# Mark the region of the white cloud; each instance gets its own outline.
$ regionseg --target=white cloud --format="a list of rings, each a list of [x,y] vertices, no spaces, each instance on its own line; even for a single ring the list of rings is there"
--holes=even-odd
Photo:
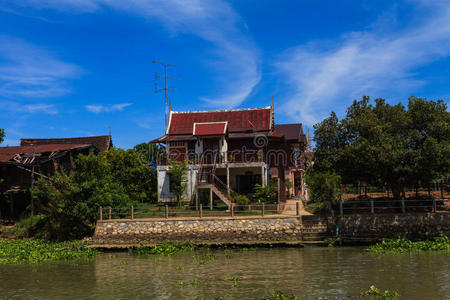
[[[17,102],[7,101],[0,101],[0,105],[4,111],[8,112],[24,114],[25,113],[33,114],[34,113],[41,113],[54,115],[59,113],[57,108],[52,104],[42,103],[26,104],[22,104]]]
[[[88,12],[93,13],[108,8],[123,12],[129,13],[149,19],[162,22],[169,31],[174,34],[182,33],[195,35],[206,41],[210,42],[213,46],[214,70],[219,70],[221,79],[228,76],[227,80],[217,80],[221,88],[217,91],[222,95],[205,97],[203,99],[216,106],[231,107],[237,106],[243,102],[260,80],[261,75],[257,51],[250,40],[245,36],[245,24],[228,3],[222,0],[123,0],[27,0],[20,5],[30,6],[42,9],[54,9],[69,12]]]
[[[85,107],[87,111],[95,113],[110,112],[122,111],[127,107],[132,105],[132,103],[119,103],[121,104],[107,105],[101,105],[93,104],[85,106]]]
[[[414,1],[418,12],[422,15],[409,26],[395,32],[386,32],[385,25],[379,32],[373,25],[371,31],[352,32],[344,35],[335,41],[318,41],[289,49],[282,54],[276,64],[278,71],[287,77],[288,81],[294,92],[290,95],[281,108],[285,113],[310,125],[328,115],[331,109],[340,109],[347,106],[354,98],[360,98],[362,94],[384,93],[390,95],[403,95],[423,86],[427,82],[415,79],[414,69],[444,57],[450,55],[450,3],[442,1],[429,2],[421,1]]]
[[[80,73],[80,68],[72,64],[64,62],[54,57],[48,51],[19,39],[4,35],[0,35],[0,95],[8,97],[12,96],[31,97],[49,97],[60,96],[71,92],[65,85],[65,80],[76,77]]]

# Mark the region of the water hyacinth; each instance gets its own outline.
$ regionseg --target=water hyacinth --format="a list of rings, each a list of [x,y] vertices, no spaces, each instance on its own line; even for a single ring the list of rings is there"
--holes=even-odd
[[[4,239],[0,239],[0,264],[34,263],[55,260],[66,260],[86,258],[94,257],[100,252],[93,249],[85,248],[83,244],[79,241],[61,242],[55,243],[36,239],[18,240]]]
[[[450,251],[450,237],[447,236],[443,237],[439,237],[432,240],[428,240],[415,242],[408,240],[404,238],[390,239],[385,239],[378,243],[367,248],[366,251],[378,253],[382,252],[386,252],[390,251],[395,252],[423,251]]]

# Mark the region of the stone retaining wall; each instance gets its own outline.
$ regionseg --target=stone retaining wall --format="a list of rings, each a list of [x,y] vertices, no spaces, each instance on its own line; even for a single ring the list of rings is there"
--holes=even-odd
[[[384,238],[404,237],[412,240],[436,237],[445,235],[450,236],[450,213],[424,213],[422,214],[401,214],[395,215],[391,214],[365,215],[346,215],[336,217],[335,224],[330,224],[329,231],[335,234],[337,223],[338,227],[339,235],[348,240],[356,240],[360,239],[369,240],[376,240]]]
[[[437,214],[405,214],[395,215],[391,214],[379,215],[349,215],[326,218],[315,216],[282,216],[226,217],[151,219],[121,220],[108,220],[98,221],[93,240],[97,244],[120,244],[155,243],[167,240],[213,243],[225,243],[275,241],[296,241],[320,239],[326,236],[335,236],[337,227],[340,236],[345,240],[362,240],[375,241],[382,238],[403,237],[411,239],[420,239],[446,235],[450,237],[450,214],[445,213]]]
[[[121,243],[138,243],[142,242],[153,243],[165,240],[170,240],[200,242],[231,242],[266,241],[284,240],[289,241],[302,239],[302,229],[301,218],[288,216],[279,216],[269,217],[265,217],[213,218],[172,219],[120,220],[114,220],[98,221],[93,240],[96,244]]]

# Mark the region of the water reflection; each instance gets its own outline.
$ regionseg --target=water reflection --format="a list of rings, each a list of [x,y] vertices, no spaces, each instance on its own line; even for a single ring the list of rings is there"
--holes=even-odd
[[[400,291],[403,299],[446,299],[450,293],[449,266],[449,253],[396,254],[378,255],[364,253],[361,248],[296,248],[294,249],[259,249],[255,251],[234,250],[230,258],[229,251],[218,250],[214,252],[217,258],[203,263],[193,259],[193,253],[184,253],[171,257],[138,257],[125,253],[104,254],[94,260],[74,263],[62,262],[34,265],[0,266],[0,298],[7,299],[194,299],[198,296],[211,299],[217,296],[222,296],[226,299],[261,299],[273,289],[277,289],[296,294],[303,299],[314,299],[318,296],[356,296],[372,284],[380,288]],[[233,276],[239,278],[234,288],[232,280],[224,280]],[[192,284],[192,280],[198,280],[200,284]]]

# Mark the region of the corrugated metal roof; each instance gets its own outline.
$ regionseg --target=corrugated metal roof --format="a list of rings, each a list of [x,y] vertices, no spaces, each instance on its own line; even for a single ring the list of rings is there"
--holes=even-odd
[[[33,138],[21,139],[21,146],[38,145],[61,144],[74,144],[93,145],[98,151],[103,152],[109,150],[112,145],[111,135],[105,135],[103,136],[80,137],[68,138],[61,138],[39,139]]]
[[[0,162],[7,162],[14,158],[17,154],[21,155],[28,154],[30,155],[35,153],[40,154],[44,153],[65,151],[80,148],[92,146],[89,144],[50,144],[48,145],[25,146],[5,147],[0,147]]]

